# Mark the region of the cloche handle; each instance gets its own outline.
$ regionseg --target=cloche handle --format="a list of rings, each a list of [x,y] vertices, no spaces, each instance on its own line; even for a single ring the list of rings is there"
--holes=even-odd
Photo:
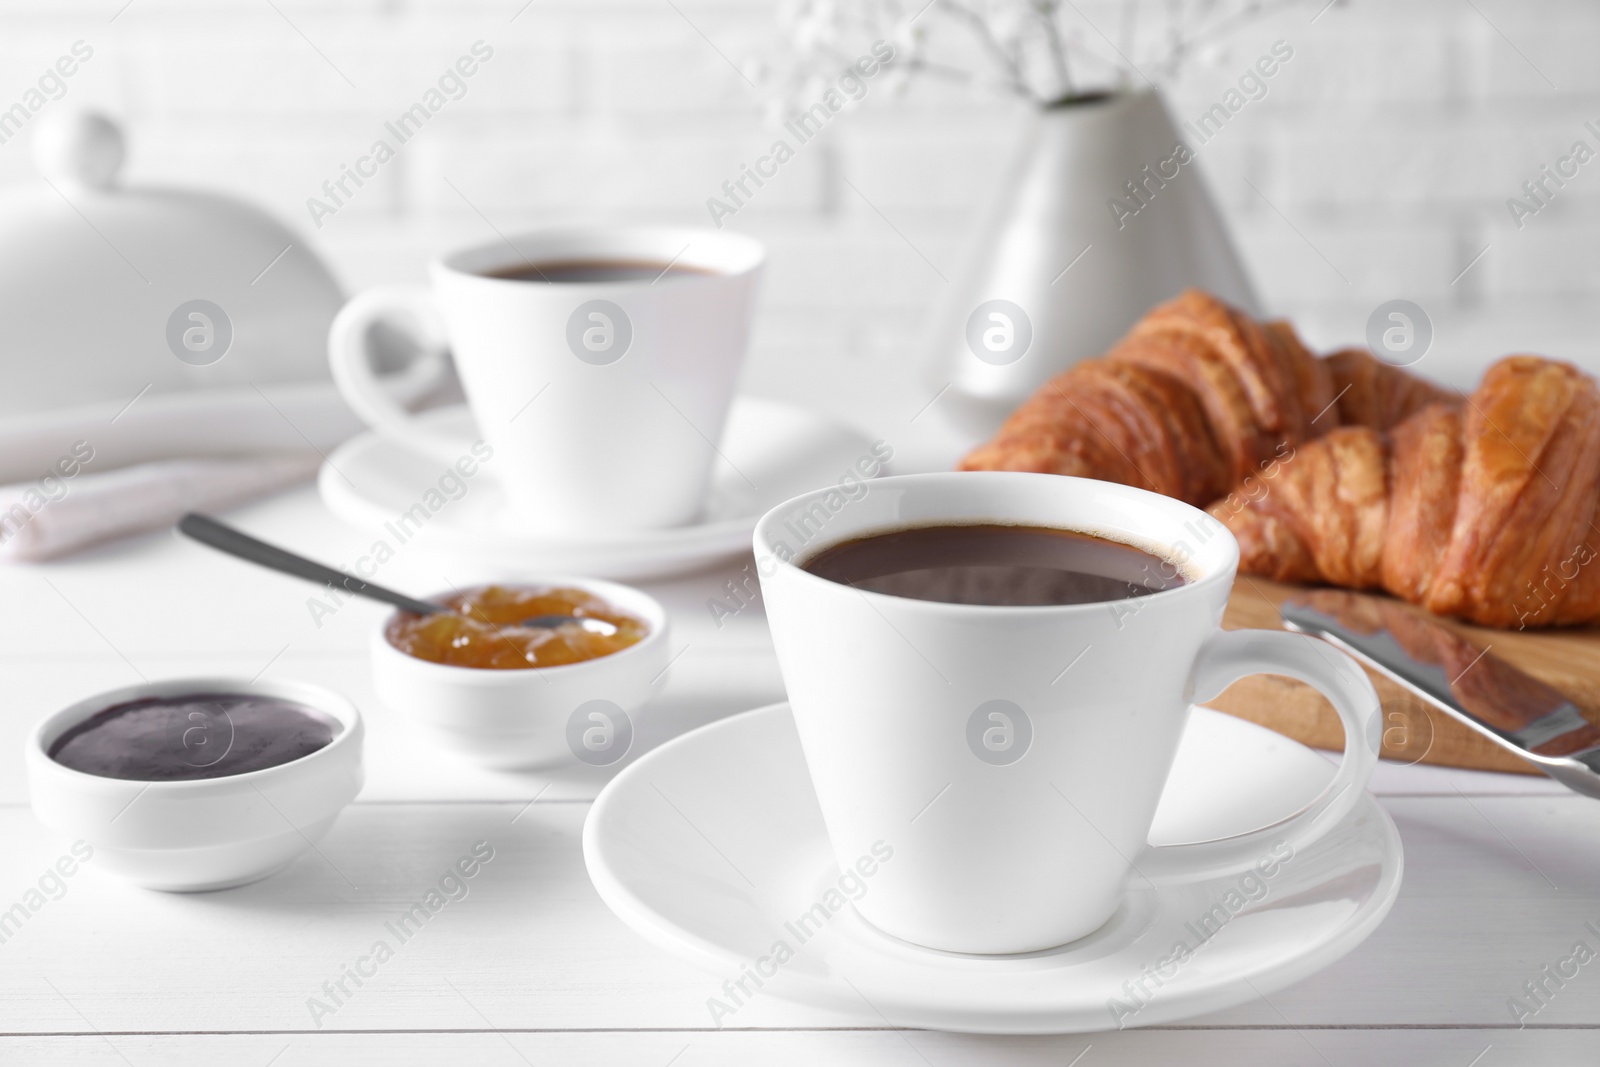
[[[99,112],[79,110],[47,113],[41,120],[33,141],[33,154],[36,167],[46,179],[59,185],[105,190],[113,185],[125,158],[124,139],[120,127],[109,117]]]

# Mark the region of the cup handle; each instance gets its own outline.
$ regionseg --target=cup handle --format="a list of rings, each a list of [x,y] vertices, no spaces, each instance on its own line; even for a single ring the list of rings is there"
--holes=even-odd
[[[1335,775],[1321,794],[1301,811],[1274,824],[1242,834],[1209,841],[1147,847],[1135,865],[1136,871],[1154,884],[1227,873],[1254,864],[1284,842],[1297,851],[1322,837],[1356,807],[1377,763],[1381,739],[1382,711],[1374,686],[1353,659],[1327,643],[1305,635],[1265,630],[1218,631],[1202,648],[1191,675],[1191,703],[1212,699],[1237,679],[1260,673],[1284,674],[1312,686],[1325,695],[1339,714],[1345,734],[1344,754]]]
[[[423,352],[421,373],[437,376],[443,371],[447,350],[445,326],[431,295],[423,286],[386,286],[366,291],[349,300],[336,316],[330,328],[328,346],[332,376],[338,390],[356,415],[384,436],[413,451],[453,464],[472,445],[469,439],[437,429],[412,414],[387,391],[368,361],[367,335],[376,321],[398,319],[413,322]],[[408,377],[420,370],[414,367]]]

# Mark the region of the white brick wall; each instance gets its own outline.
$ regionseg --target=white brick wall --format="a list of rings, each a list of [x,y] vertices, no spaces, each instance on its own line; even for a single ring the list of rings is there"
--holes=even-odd
[[[129,180],[227,187],[261,202],[309,233],[351,287],[419,277],[428,252],[492,236],[477,210],[503,230],[580,218],[705,222],[705,199],[770,141],[757,96],[723,57],[745,62],[771,37],[774,0],[569,0],[516,0],[274,0],[136,0],[111,22],[123,0],[0,2],[0,98],[13,98],[77,38],[91,42],[97,54],[70,83],[69,103],[102,105],[125,120],[132,140]],[[1490,359],[1514,348],[1565,356],[1600,371],[1600,340],[1584,315],[1600,285],[1600,160],[1588,167],[1522,231],[1513,228],[1504,201],[1600,116],[1600,9],[1578,0],[1342,0],[1311,23],[1316,0],[1241,35],[1170,90],[1179,116],[1198,114],[1276,37],[1292,42],[1296,57],[1204,153],[1202,165],[1270,308],[1295,318],[1318,345],[1358,340],[1375,305],[1399,295],[1420,301],[1436,320],[1436,345],[1422,369],[1467,384]],[[921,256],[952,277],[968,230],[1027,115],[1020,105],[930,83],[897,98],[875,84],[863,108],[837,120],[731,223],[770,242],[772,259],[747,387],[816,399],[847,411],[853,384],[904,393],[907,418],[928,398],[912,377],[925,325],[947,286]],[[304,203],[480,37],[496,55],[350,205],[313,234]],[[31,180],[25,137],[0,146],[0,183]],[[1100,27],[1116,25],[1116,2],[1078,5]],[[849,187],[853,183],[916,247],[912,249]],[[1451,282],[1485,244],[1491,249],[1464,278]],[[1247,176],[1294,227],[1246,185]]]

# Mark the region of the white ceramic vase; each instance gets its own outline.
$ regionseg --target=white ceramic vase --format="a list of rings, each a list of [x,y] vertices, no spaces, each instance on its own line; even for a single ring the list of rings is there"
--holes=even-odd
[[[1153,305],[1193,285],[1254,313],[1257,309],[1253,289],[1198,169],[1203,144],[1187,127],[1179,132],[1159,92],[1151,90],[1081,98],[1040,109],[996,189],[937,324],[931,362],[935,389],[947,388],[938,405],[972,444],[990,435],[1010,412],[1048,378],[1083,359],[1100,355]]]

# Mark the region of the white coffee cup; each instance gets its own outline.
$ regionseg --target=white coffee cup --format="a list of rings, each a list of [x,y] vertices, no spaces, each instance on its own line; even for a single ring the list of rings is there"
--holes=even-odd
[[[385,437],[452,466],[473,444],[407,412],[383,390],[368,360],[369,329],[379,320],[406,319],[428,348],[450,348],[480,434],[493,449],[492,467],[526,531],[562,535],[671,527],[695,520],[703,506],[712,465],[747,342],[764,250],[756,240],[729,232],[663,228],[598,227],[544,230],[457,252],[430,264],[431,289],[386,286],[357,295],[342,309],[330,329],[329,348],[334,380],[353,410]],[[491,276],[498,272],[572,262],[632,262],[681,268],[654,279],[594,282],[528,281]]]
[[[793,499],[763,516],[753,537],[762,591],[796,725],[837,862],[842,870],[886,845],[894,851],[855,908],[878,929],[921,946],[963,953],[998,954],[1043,950],[1092,934],[1117,911],[1130,881],[1156,884],[1246,869],[1283,843],[1299,850],[1331,829],[1357,803],[1377,760],[1381,719],[1375,690],[1356,663],[1326,643],[1286,632],[1219,629],[1238,563],[1238,543],[1220,522],[1182,502],[1117,484],[1051,475],[999,471],[898,476],[876,480],[853,499],[825,489]],[[865,591],[810,574],[801,565],[823,547],[895,528],[971,523],[1024,524],[1090,532],[1147,549],[1190,577],[1184,585],[1132,599],[1081,605],[1002,607],[924,601]],[[1343,759],[1327,789],[1303,811],[1268,827],[1222,840],[1152,847],[1147,837],[1191,704],[1214,697],[1235,680],[1256,673],[1284,674],[1312,685],[1333,701],[1347,734]]]

